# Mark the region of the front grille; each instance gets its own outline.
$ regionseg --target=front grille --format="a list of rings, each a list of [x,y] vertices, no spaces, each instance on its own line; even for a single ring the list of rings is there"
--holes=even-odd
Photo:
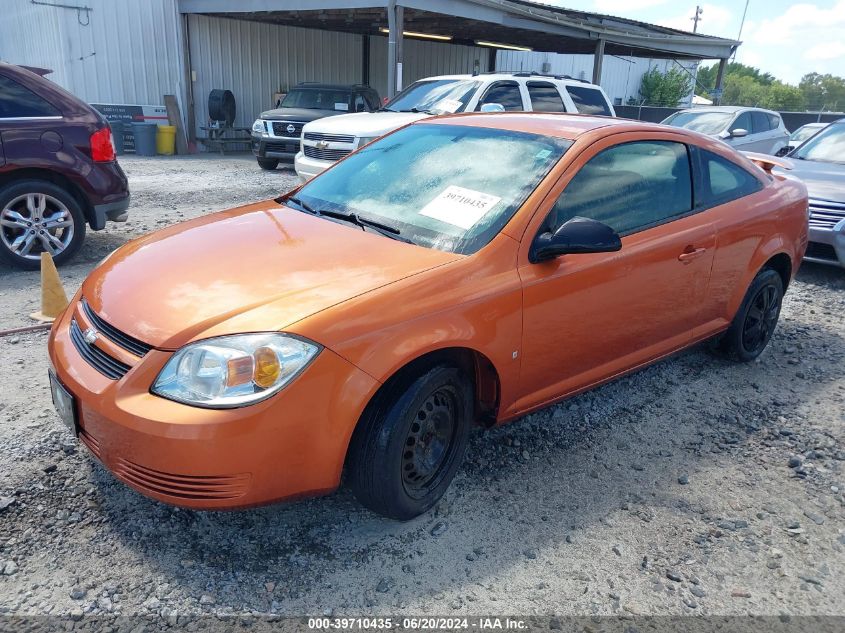
[[[810,258],[834,262],[838,262],[838,258],[832,245],[814,242],[809,242],[805,253],[805,257]]]
[[[845,204],[821,200],[810,200],[809,219],[809,226],[812,228],[832,229],[836,224],[845,218]]]
[[[148,492],[183,499],[233,499],[244,495],[248,490],[251,477],[248,473],[233,475],[203,476],[178,475],[154,470],[134,463],[120,457],[114,467],[115,474],[132,484]]]
[[[299,143],[269,142],[265,143],[265,151],[269,152],[290,153],[296,153],[299,149]]]
[[[316,159],[332,161],[337,161],[351,153],[351,150],[347,149],[321,149],[307,145],[303,145],[303,149],[305,156]]]
[[[277,137],[298,138],[301,136],[304,122],[288,121],[272,121],[272,134]],[[292,126],[292,130],[288,131],[288,126]]]
[[[106,338],[122,348],[139,357],[142,357],[153,348],[152,347],[124,333],[107,323],[95,313],[84,298],[81,303],[85,315],[95,329]]]
[[[338,135],[310,132],[304,134],[304,138],[308,140],[345,143],[352,143],[356,140],[354,136],[346,135]]]
[[[130,367],[119,361],[113,358],[95,346],[87,343],[84,339],[83,334],[75,319],[71,321],[70,330],[70,337],[78,353],[91,365],[102,374],[113,380],[117,380],[121,378],[129,371]]]

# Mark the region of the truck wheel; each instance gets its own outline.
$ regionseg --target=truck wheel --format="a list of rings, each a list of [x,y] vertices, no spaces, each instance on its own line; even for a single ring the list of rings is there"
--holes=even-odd
[[[352,490],[361,504],[375,512],[393,519],[408,520],[429,510],[444,494],[462,462],[466,448],[473,415],[473,392],[471,383],[459,369],[439,364],[412,380],[407,381],[392,394],[369,408],[355,432],[350,449],[347,473]]]
[[[277,168],[279,161],[278,159],[258,158],[257,160],[258,164],[262,169],[267,170],[274,170]]]
[[[51,182],[39,180],[22,180],[0,189],[0,259],[14,266],[27,269],[39,269],[41,252],[49,252],[57,265],[64,263],[79,249],[85,237],[85,219],[79,203],[68,191]]]
[[[757,358],[766,347],[774,331],[779,317],[784,293],[783,282],[779,273],[767,267],[754,278],[730,327],[716,345],[716,349],[729,358],[743,362],[749,362]]]

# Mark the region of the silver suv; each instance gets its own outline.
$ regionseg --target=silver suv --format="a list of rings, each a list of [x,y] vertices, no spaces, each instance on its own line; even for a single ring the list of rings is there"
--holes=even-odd
[[[778,112],[756,108],[733,106],[706,106],[682,110],[671,115],[661,122],[664,124],[688,129],[721,139],[736,149],[742,151],[750,151],[768,154],[775,154],[788,145],[789,135]]]

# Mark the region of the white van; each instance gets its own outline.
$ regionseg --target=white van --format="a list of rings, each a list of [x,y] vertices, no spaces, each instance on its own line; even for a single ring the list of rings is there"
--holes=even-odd
[[[449,113],[481,111],[483,106],[512,111],[564,112],[608,116],[615,116],[615,110],[600,86],[566,76],[519,72],[498,72],[475,75],[447,75],[427,78],[416,81],[396,96],[379,111],[335,116],[317,120],[307,124],[303,128],[300,151],[295,158],[295,171],[304,180],[310,179],[353,151],[376,138],[412,122],[430,116]]]

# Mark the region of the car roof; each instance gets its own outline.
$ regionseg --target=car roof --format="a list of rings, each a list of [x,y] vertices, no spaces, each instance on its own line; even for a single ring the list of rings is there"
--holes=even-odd
[[[302,82],[295,85],[293,89],[314,89],[337,90],[369,89],[371,87],[360,84],[338,84],[314,82]]]
[[[450,79],[461,80],[475,80],[494,81],[523,79],[531,81],[553,81],[561,83],[587,87],[598,89],[599,86],[583,80],[570,77],[564,75],[542,74],[518,71],[512,72],[495,72],[475,74],[458,74],[431,76],[422,78],[416,81],[426,81]]]
[[[494,113],[462,113],[432,117],[415,122],[414,124],[457,124],[476,127],[483,127],[538,134],[571,140],[594,130],[605,127],[614,127],[620,131],[650,131],[664,133],[668,131],[682,133],[686,131],[681,128],[671,128],[657,124],[613,117],[596,116],[580,114],[528,112],[498,112]]]
[[[688,108],[678,112],[711,112],[732,113],[736,113],[744,111],[758,111],[770,114],[778,114],[778,113],[770,110],[756,107],[736,106],[698,106],[700,107]]]

